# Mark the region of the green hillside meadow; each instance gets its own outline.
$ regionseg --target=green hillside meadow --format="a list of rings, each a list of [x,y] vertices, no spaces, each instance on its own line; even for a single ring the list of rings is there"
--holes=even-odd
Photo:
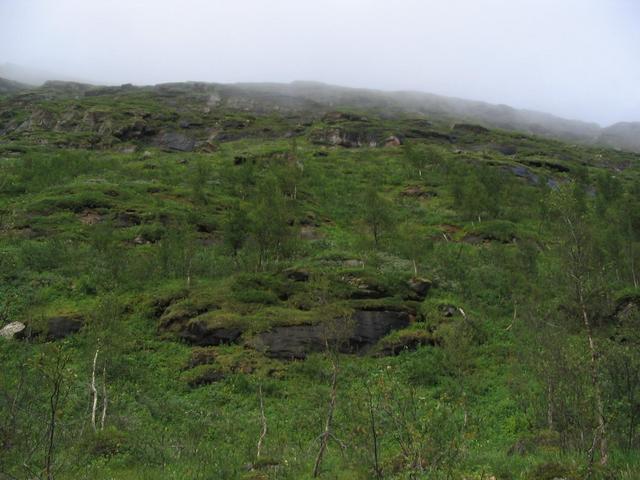
[[[216,94],[201,86],[93,89],[51,84],[40,89],[0,96],[0,329],[0,479],[465,479],[469,480],[640,479],[640,154],[568,143],[424,115],[370,108],[345,109],[279,98]]]

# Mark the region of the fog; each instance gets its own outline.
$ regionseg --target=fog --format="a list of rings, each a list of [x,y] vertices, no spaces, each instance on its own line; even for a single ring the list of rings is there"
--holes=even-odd
[[[191,80],[218,82],[289,82],[295,80],[314,80],[340,85],[392,90],[415,90],[505,104],[608,125],[613,122],[640,120],[640,2],[633,0],[321,0],[175,0],[0,0],[0,65],[10,63],[62,78],[112,84],[130,83],[143,84]]]

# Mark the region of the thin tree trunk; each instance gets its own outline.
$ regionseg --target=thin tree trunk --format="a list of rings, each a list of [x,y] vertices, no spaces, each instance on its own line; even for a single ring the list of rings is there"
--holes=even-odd
[[[96,386],[95,374],[96,370],[96,365],[99,352],[99,346],[96,350],[93,361],[92,373],[91,384],[90,384],[92,400],[91,423],[94,432],[97,431],[96,424],[96,413],[98,401],[98,396]]]
[[[333,416],[336,404],[337,394],[337,374],[338,370],[336,360],[332,358],[332,373],[331,396],[329,408],[325,424],[325,427],[320,439],[321,441],[319,450],[315,462],[313,472],[313,477],[316,478],[319,474],[321,463],[331,435],[331,429]]]
[[[553,389],[550,378],[548,380],[547,397],[547,421],[549,430],[554,430],[554,424],[553,401]]]
[[[593,336],[592,327],[586,308],[581,288],[578,292],[583,321],[587,332],[590,354],[591,379],[596,401],[597,417],[598,424],[596,432],[594,435],[594,443],[590,452],[590,470],[593,459],[593,450],[596,443],[596,439],[599,439],[600,455],[600,464],[605,465],[608,460],[608,452],[606,434],[606,427],[604,415],[604,406],[600,384],[598,377],[598,355]]]
[[[262,388],[260,384],[259,389],[260,411],[260,415],[262,428],[257,445],[257,449],[256,458],[259,459],[261,455],[262,444],[267,433],[267,422],[264,410]]]
[[[372,394],[370,389],[367,385],[367,390],[369,403],[369,407],[370,425],[371,430],[373,447],[374,465],[375,473],[378,480],[382,480],[382,475],[381,471],[379,467],[378,448],[378,440],[375,419],[374,411]]]
[[[61,370],[54,372],[52,390],[50,397],[50,413],[47,448],[45,458],[45,473],[47,480],[54,480],[53,469],[53,457],[55,441],[56,418],[63,379]],[[60,359],[58,364],[57,369],[65,368],[63,363]]]
[[[107,407],[108,401],[106,385],[106,365],[105,363],[103,370],[103,405],[100,426],[102,431],[104,429],[107,411]]]

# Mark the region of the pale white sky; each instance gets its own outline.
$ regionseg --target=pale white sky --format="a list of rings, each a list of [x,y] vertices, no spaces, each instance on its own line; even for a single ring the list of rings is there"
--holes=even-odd
[[[144,84],[186,80],[223,82],[315,80],[341,85],[395,90],[418,90],[540,110],[563,116],[607,124],[625,120],[640,120],[640,0],[207,0],[0,0],[0,64],[8,62],[99,82]]]

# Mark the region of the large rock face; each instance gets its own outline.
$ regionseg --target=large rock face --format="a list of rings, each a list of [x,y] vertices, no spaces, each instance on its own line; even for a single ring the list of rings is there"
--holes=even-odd
[[[300,359],[305,358],[307,354],[325,350],[327,342],[335,344],[337,335],[323,325],[294,325],[296,326],[276,327],[270,331],[259,334],[253,342],[254,347],[264,352],[267,356],[284,359]],[[381,338],[394,330],[400,329],[409,325],[410,321],[408,313],[404,311],[374,311],[358,310],[352,317],[353,324],[345,342],[339,347],[344,352],[357,352],[373,345]]]

